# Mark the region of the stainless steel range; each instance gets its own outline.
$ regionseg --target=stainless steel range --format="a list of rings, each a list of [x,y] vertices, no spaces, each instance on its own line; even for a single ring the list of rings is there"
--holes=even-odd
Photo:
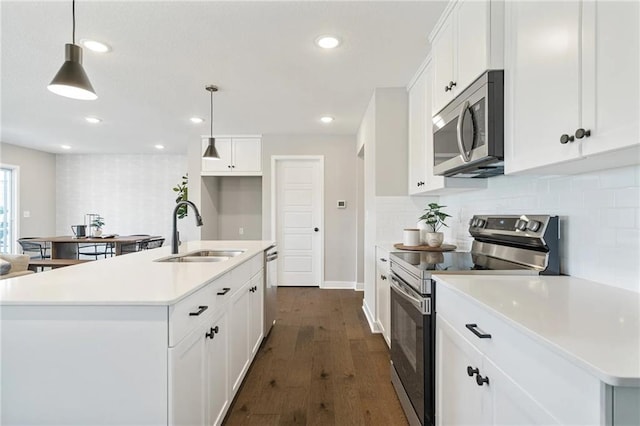
[[[436,318],[435,305],[436,290],[431,274],[465,274],[516,275],[559,274],[559,232],[557,216],[539,215],[504,216],[476,215],[470,221],[469,232],[474,238],[470,252],[395,252],[390,254],[391,274],[391,368],[392,382],[411,425],[435,425],[435,325]]]

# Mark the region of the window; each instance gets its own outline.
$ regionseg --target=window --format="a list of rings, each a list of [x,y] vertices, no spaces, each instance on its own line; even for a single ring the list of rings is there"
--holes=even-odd
[[[14,166],[0,165],[0,253],[16,253],[17,229],[17,206],[18,168]]]

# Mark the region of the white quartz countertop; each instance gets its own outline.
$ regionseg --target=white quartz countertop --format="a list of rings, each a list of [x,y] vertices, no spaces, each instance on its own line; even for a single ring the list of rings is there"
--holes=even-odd
[[[203,249],[221,250],[228,249],[243,249],[245,252],[224,262],[172,262],[162,263],[154,260],[172,255],[169,246],[109,258],[8,279],[0,280],[0,305],[170,305],[192,293],[206,284],[273,245],[274,241],[195,241],[183,243],[180,247],[179,255]]]
[[[640,293],[634,292],[568,276],[477,276],[435,275],[438,285],[444,285],[463,295],[543,345],[594,375],[604,382],[614,386],[640,386]]]

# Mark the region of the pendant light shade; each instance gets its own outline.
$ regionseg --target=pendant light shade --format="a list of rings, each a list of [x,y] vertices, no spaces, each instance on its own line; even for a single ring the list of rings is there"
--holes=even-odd
[[[210,92],[211,99],[210,120],[210,135],[208,139],[208,145],[202,158],[217,160],[221,159],[215,145],[215,139],[213,135],[213,93],[218,91],[218,87],[214,85],[206,85],[206,90]]]
[[[60,69],[47,88],[52,92],[65,97],[82,100],[96,100],[97,96],[82,65],[82,49],[78,45],[72,44],[65,44],[65,61]]]
[[[214,159],[218,159],[220,158],[217,150],[215,146],[215,138],[213,137],[209,137],[208,140],[208,145],[203,156],[203,158]]]
[[[60,69],[48,86],[49,90],[56,94],[70,98],[82,100],[96,100],[97,96],[82,65],[82,51],[81,47],[75,44],[75,0],[72,0],[72,19],[73,23],[72,36],[72,43],[65,44],[65,61]]]

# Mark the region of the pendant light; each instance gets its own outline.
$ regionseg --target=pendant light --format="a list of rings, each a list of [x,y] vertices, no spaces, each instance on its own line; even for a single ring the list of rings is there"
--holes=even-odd
[[[205,151],[203,158],[216,160],[221,159],[215,146],[215,139],[213,136],[213,93],[218,91],[218,87],[214,85],[206,85],[206,90],[210,92],[211,100],[211,106],[210,113],[211,111],[210,120],[210,136],[208,139],[208,146]]]
[[[82,48],[75,44],[75,0],[72,0],[72,18],[73,22],[72,37],[72,44],[65,44],[65,61],[60,69],[48,86],[49,90],[54,93],[65,97],[82,100],[96,100],[97,96],[82,66]]]

